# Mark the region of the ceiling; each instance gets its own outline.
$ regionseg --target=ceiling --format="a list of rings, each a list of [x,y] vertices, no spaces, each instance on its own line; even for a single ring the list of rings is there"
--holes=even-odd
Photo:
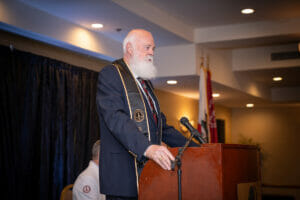
[[[172,17],[179,22],[189,25],[192,29],[209,27],[256,22],[286,20],[296,18],[300,18],[300,1],[298,0],[238,0],[188,0],[184,1],[180,0],[140,0],[145,4],[152,6]],[[88,29],[93,30],[90,25],[96,22],[104,24],[104,28],[98,32],[121,42],[131,28],[143,28],[151,30],[158,46],[172,45],[176,44],[187,43],[188,41],[150,21],[147,18],[130,11],[126,8],[122,7],[117,3],[122,2],[128,3],[130,0],[87,0],[84,1],[78,0],[21,0],[22,2],[54,15],[65,19],[73,23],[78,24]],[[221,40],[219,44],[213,43],[213,48],[223,48],[224,44],[225,48],[240,47],[244,47],[262,44],[268,44],[292,42],[298,42],[300,37],[300,34],[290,34],[282,36],[271,36],[263,38],[259,38],[239,41],[232,41],[232,47],[229,42],[225,45]],[[247,7],[255,8],[256,12],[252,15],[241,15],[240,10]],[[120,27],[121,31],[116,31]],[[131,0],[133,2],[138,0]]]
[[[154,33],[156,42],[158,46],[172,45],[175,44],[187,43],[187,41],[176,35],[168,31],[127,10],[115,3],[109,0],[65,0],[61,1],[53,0],[45,0],[41,1],[37,0],[23,0],[23,2],[29,5],[39,9],[47,12],[52,15],[65,19],[75,24],[78,24],[90,30],[97,32],[115,40],[122,42],[127,33],[133,28],[142,28],[151,30]],[[94,23],[100,23],[104,25],[103,29],[98,31],[90,27]],[[121,31],[117,31],[120,27]]]
[[[276,22],[285,22],[289,20],[300,20],[300,0],[294,0],[211,0],[107,0],[61,0],[57,1],[53,0],[22,0],[21,2],[85,28],[97,33],[97,34],[104,35],[114,40],[121,42],[130,29],[135,28],[144,28],[150,30],[153,34],[158,47],[183,44],[199,44],[206,48],[225,49],[229,49],[255,47],[267,45],[275,45],[293,43],[298,43],[300,40],[300,32],[290,31],[285,31],[284,34],[271,34],[280,30],[267,30],[269,34],[258,37],[237,37],[233,39],[198,41],[193,40],[187,33],[195,34],[197,30],[201,33],[202,30],[213,30],[214,27],[221,28],[225,26],[229,26],[236,27],[244,25],[262,24],[261,29],[264,29],[263,23],[271,24]],[[269,88],[280,87],[300,87],[300,66],[286,67],[268,69],[250,70],[242,72],[234,72],[241,76],[246,76],[254,82],[258,82]],[[194,98],[198,98],[197,94],[199,77],[195,75],[189,76],[178,76],[174,77],[170,76],[161,77],[153,81],[156,88],[172,92],[181,95]],[[226,86],[213,81],[213,92],[221,92],[221,97],[215,99],[215,103],[230,107],[239,107],[245,105],[246,102],[257,102],[258,105],[278,105],[278,102],[274,102],[252,96],[241,91]],[[255,8],[255,13],[251,15],[241,15],[240,10],[247,7]],[[286,78],[280,83],[275,83],[271,81],[271,77],[277,74]],[[100,30],[94,30],[89,26],[93,23],[101,23],[105,26]],[[165,83],[166,79],[178,79],[178,85],[174,86],[170,86]],[[279,104],[291,104],[298,105],[300,100],[293,102],[283,101]],[[160,16],[166,16],[161,19]]]
[[[261,21],[272,20],[280,20],[300,17],[300,1],[296,0],[244,0],[228,0],[224,1],[220,0],[188,0],[183,2],[182,0],[148,0],[146,1],[161,9],[167,12],[171,15],[189,24],[195,28],[200,27],[209,27],[223,25],[238,24]],[[254,15],[241,15],[240,10],[244,8],[255,8],[256,12]]]

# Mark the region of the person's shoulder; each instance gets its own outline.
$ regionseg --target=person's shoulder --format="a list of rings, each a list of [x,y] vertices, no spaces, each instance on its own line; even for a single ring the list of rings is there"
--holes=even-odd
[[[98,85],[101,86],[101,85],[104,86],[110,85],[110,86],[119,91],[121,91],[120,84],[122,84],[121,78],[119,73],[117,67],[112,64],[106,66],[99,72],[98,79]]]
[[[105,66],[101,69],[98,75],[98,81],[101,82],[112,82],[114,80],[115,82],[115,78],[119,76],[119,74],[117,69],[113,64]]]
[[[93,174],[89,171],[85,171],[79,175],[78,178],[80,181],[93,181],[94,177],[95,178],[94,174]]]
[[[117,72],[117,71],[116,67],[112,64],[110,64],[105,66],[100,70],[99,74],[104,75],[115,73]]]
[[[100,72],[109,70],[115,67],[114,66],[112,63],[109,64],[103,67],[100,71]]]

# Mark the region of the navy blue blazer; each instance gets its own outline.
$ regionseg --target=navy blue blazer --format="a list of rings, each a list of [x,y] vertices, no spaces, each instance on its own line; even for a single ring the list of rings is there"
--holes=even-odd
[[[155,122],[149,106],[144,96],[144,99],[149,120],[149,125],[151,141],[148,141],[148,137],[140,132],[134,121],[130,119],[130,114],[125,93],[118,71],[113,65],[105,66],[99,73],[96,98],[100,124],[100,138],[101,142],[100,149],[100,160],[99,164],[100,188],[101,193],[111,195],[133,197],[137,196],[137,191],[138,183],[135,165],[135,157],[138,162],[145,161],[144,153],[148,146],[152,144],[160,144],[161,140],[172,147],[183,146],[187,139],[179,132],[171,126],[167,126],[165,116],[161,112],[155,95],[152,92],[151,94],[155,99],[158,112],[158,126]],[[160,127],[162,130],[162,137],[159,136]]]

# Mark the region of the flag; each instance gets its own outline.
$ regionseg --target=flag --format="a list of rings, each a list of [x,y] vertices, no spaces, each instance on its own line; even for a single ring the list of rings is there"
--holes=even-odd
[[[207,70],[207,93],[208,111],[209,115],[208,119],[209,121],[208,125],[209,129],[209,135],[210,143],[216,143],[218,142],[217,127],[215,113],[213,100],[212,93],[211,77],[211,73],[210,70]]]
[[[206,142],[210,143],[214,143],[218,142],[217,133],[217,129],[215,115],[213,100],[212,96],[211,75],[210,71],[203,66],[201,66],[200,69],[199,91],[199,96],[200,94],[199,101],[198,123],[198,130],[201,135]]]

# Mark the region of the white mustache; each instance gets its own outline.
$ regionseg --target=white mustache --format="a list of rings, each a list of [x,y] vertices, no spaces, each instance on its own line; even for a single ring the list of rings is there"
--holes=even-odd
[[[154,59],[153,56],[149,55],[147,56],[146,57],[146,61],[152,62],[152,64]]]

